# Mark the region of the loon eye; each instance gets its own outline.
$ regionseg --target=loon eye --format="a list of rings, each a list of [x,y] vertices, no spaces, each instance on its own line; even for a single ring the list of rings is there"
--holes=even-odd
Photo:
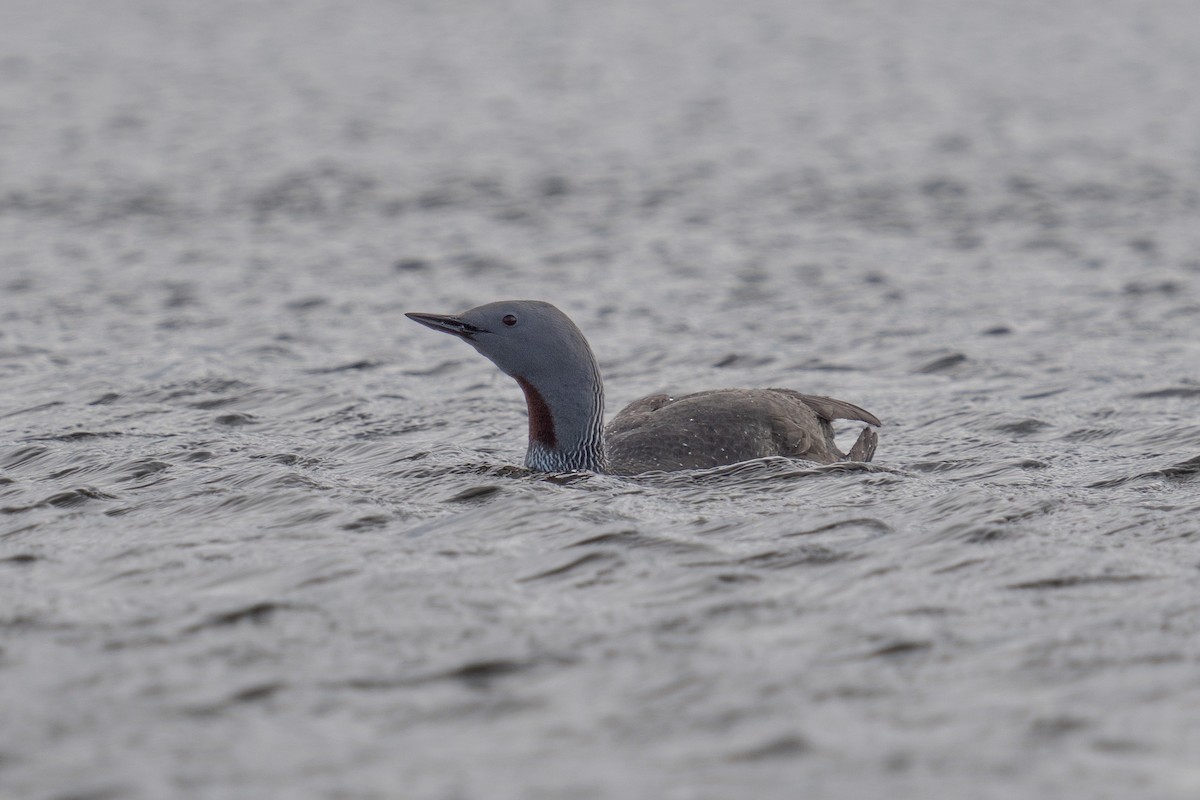
[[[516,325],[518,320],[516,316],[512,314],[506,314],[502,319],[503,324],[510,327]]]

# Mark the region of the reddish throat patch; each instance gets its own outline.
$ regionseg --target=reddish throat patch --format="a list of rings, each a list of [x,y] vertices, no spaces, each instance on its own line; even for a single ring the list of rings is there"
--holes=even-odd
[[[549,408],[544,399],[534,386],[524,379],[519,377],[515,379],[524,392],[526,397],[529,423],[529,438],[531,442],[536,442],[548,448],[555,448],[557,444],[554,422]]]

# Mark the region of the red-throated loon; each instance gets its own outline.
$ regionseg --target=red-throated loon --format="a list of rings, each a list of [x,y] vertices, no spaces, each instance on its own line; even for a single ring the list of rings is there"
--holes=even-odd
[[[878,435],[867,426],[846,455],[837,450],[831,424],[832,419],[859,420],[878,427],[881,423],[874,415],[852,404],[827,397],[807,395],[786,389],[718,389],[676,397],[661,394],[644,397],[624,408],[606,428],[603,423],[603,386],[598,366],[584,335],[562,311],[542,301],[520,300],[489,303],[457,315],[410,313],[405,315],[429,328],[459,336],[517,381],[526,395],[530,435],[524,465],[541,472],[589,471],[627,475],[645,472],[708,468],[768,456],[781,456],[823,463],[872,460]]]

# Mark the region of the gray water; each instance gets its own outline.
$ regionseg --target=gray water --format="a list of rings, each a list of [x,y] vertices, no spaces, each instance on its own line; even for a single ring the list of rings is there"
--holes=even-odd
[[[0,0],[0,798],[1055,798],[1200,797],[1200,56],[1200,5],[1189,2],[485,2],[469,3]],[[772,461],[640,479],[524,473],[524,404],[517,386],[464,345],[405,320],[402,311],[448,312],[516,296],[554,301],[579,323],[602,362],[610,413],[646,392],[779,385],[856,402],[885,420],[871,470]]]

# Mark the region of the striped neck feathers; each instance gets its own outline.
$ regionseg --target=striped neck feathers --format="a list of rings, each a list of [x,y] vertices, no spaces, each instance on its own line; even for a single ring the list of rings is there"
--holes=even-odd
[[[603,433],[603,387],[598,371],[593,362],[588,370],[574,380],[561,380],[540,383],[541,387],[525,377],[515,378],[526,396],[528,416],[529,436],[524,466],[536,471],[551,472],[587,471],[607,472]]]

